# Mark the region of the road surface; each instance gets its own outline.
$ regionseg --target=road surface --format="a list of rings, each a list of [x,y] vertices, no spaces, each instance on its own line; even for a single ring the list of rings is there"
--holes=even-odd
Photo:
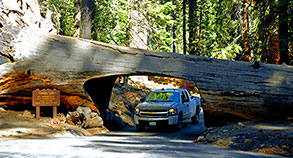
[[[196,143],[191,143],[196,137],[206,129],[203,120],[203,115],[201,112],[201,121],[196,125],[188,125],[180,131],[176,131],[170,132],[163,129],[148,129],[144,132],[136,132],[134,128],[130,128],[123,131],[109,133],[104,135],[90,136],[66,137],[46,139],[0,139],[0,158],[13,158],[17,157],[38,158],[76,158],[80,157],[93,158],[142,158],[188,158],[192,157],[205,158],[233,158],[231,157],[240,158],[249,158],[253,157],[257,158],[266,157],[277,157],[275,156],[271,156],[233,150],[214,147],[214,146]]]

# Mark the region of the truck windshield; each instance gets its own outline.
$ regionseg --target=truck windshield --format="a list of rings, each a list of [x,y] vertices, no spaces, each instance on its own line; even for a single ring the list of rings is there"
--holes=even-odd
[[[153,92],[151,93],[150,93],[146,99],[146,102],[179,102],[179,93],[177,92]]]

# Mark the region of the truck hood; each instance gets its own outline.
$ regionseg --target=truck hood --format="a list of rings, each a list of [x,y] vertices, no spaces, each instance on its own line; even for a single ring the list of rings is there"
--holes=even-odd
[[[139,104],[137,107],[142,110],[168,110],[176,104],[175,102],[146,102]]]

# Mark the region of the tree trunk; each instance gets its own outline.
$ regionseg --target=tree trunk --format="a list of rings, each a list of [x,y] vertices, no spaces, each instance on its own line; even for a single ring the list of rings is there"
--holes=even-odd
[[[93,0],[82,0],[81,18],[81,37],[87,39],[91,39],[91,23],[93,14],[95,9],[95,4],[91,1]]]
[[[172,52],[175,53],[176,53],[176,29],[177,25],[176,27],[177,23],[177,4],[176,0],[172,0],[172,4],[176,6],[176,7],[173,12],[172,15],[174,22],[172,26],[173,41],[172,44]]]
[[[75,108],[80,105],[84,105],[93,107],[94,103],[102,112],[107,109],[112,87],[115,80],[118,76],[125,75],[160,75],[187,79],[195,82],[200,91],[205,112],[216,112],[232,114],[238,116],[249,119],[262,118],[285,117],[292,117],[293,103],[293,67],[285,65],[275,65],[245,62],[214,59],[198,56],[191,56],[125,47],[117,46],[94,41],[50,34],[46,27],[35,26],[35,21],[29,25],[22,25],[26,21],[19,21],[23,16],[15,16],[15,20],[10,19],[10,24],[7,21],[9,14],[18,14],[10,11],[9,13],[5,10],[0,13],[1,32],[6,35],[0,37],[1,46],[5,45],[6,47],[1,47],[2,59],[6,59],[9,55],[11,63],[0,64],[0,106],[23,106],[32,107],[31,102],[32,90],[39,88],[54,88],[61,91],[61,104],[60,108]],[[8,46],[9,50],[5,49]]]
[[[189,54],[192,55],[196,55],[196,43],[195,45],[196,39],[196,34],[197,30],[196,32],[197,25],[196,23],[197,23],[196,13],[197,3],[196,5],[197,0],[189,0],[189,26],[188,24],[189,30]]]
[[[247,1],[249,0],[243,0],[243,41],[244,39],[243,47],[244,55],[243,60],[246,61],[251,61],[250,49],[249,42],[248,34],[249,30],[249,18],[248,13],[249,3]]]
[[[81,29],[80,31],[81,19],[81,0],[76,0],[74,1],[75,3],[74,2],[75,10],[75,21],[74,25],[75,31],[74,37],[80,37]]]
[[[202,51],[202,26],[201,28],[202,22],[202,9],[201,4],[202,6],[202,1],[200,0],[198,0],[198,5],[199,3],[198,8],[199,15],[198,20],[198,28],[197,28],[198,30],[197,35],[198,33],[199,44],[199,48],[200,50],[198,51],[198,55],[202,56],[204,55]]]
[[[186,54],[186,0],[183,0],[183,54]]]
[[[288,28],[288,9],[289,1],[287,0],[279,0],[279,40],[280,58],[280,63],[284,63],[289,64],[290,61],[289,60],[288,41],[288,33],[289,35]]]

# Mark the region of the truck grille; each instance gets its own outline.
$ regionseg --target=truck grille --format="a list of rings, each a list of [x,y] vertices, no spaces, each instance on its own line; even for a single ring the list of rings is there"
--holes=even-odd
[[[142,117],[158,118],[164,117],[168,117],[168,111],[163,110],[165,111],[160,110],[162,111],[149,111],[143,110],[142,112],[141,110],[139,116]]]

